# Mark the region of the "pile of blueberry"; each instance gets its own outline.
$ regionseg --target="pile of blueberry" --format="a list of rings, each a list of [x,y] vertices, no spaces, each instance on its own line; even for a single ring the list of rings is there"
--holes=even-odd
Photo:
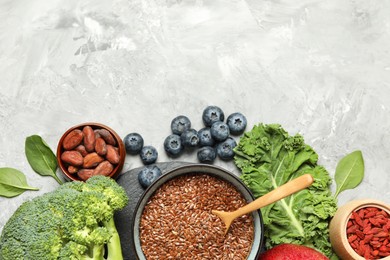
[[[142,187],[146,188],[156,179],[162,174],[160,169],[154,165],[150,165],[157,161],[158,153],[155,147],[148,145],[144,146],[144,141],[142,137],[139,133],[131,133],[126,135],[123,141],[125,146],[126,151],[130,154],[135,155],[139,154],[141,160],[145,166],[141,170],[138,175],[138,180]]]
[[[247,120],[243,114],[237,112],[228,116],[225,123],[225,115],[221,108],[217,106],[209,106],[204,109],[202,116],[204,127],[198,131],[191,127],[191,122],[188,117],[181,115],[174,118],[171,123],[172,134],[166,137],[164,144],[164,148],[168,155],[172,157],[178,157],[186,149],[191,149],[198,148],[197,153],[198,160],[203,163],[212,163],[218,155],[223,160],[231,160],[234,156],[233,148],[237,145],[235,140],[230,135],[239,135],[243,133],[247,124]]]
[[[191,127],[191,122],[189,118],[183,115],[176,116],[171,122],[171,129],[172,133],[164,139],[164,149],[170,157],[178,157],[186,150],[192,150],[197,149],[197,157],[200,162],[205,163],[211,163],[218,157],[225,161],[233,159],[234,155],[233,149],[237,144],[232,135],[241,135],[244,131],[247,125],[247,121],[245,116],[238,112],[230,114],[225,121],[225,115],[221,108],[217,106],[209,106],[204,109],[202,116],[204,127],[198,131]],[[155,165],[150,165],[157,161],[158,153],[155,147],[150,145],[144,146],[144,141],[141,135],[137,133],[130,133],[123,139],[127,153],[134,155],[139,154],[144,166],[138,175],[138,179],[142,187],[146,188],[156,179],[161,175],[161,170]]]

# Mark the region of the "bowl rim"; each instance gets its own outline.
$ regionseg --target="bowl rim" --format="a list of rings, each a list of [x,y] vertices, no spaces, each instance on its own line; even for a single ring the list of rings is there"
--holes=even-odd
[[[106,176],[114,179],[118,178],[123,167],[126,155],[126,153],[123,142],[121,138],[113,129],[106,125],[101,123],[95,122],[84,122],[86,123],[81,123],[73,126],[67,129],[62,135],[58,142],[56,152],[57,164],[63,175],[66,180],[71,181],[83,181],[75,175],[70,174],[67,170],[62,161],[60,157],[64,150],[62,144],[66,136],[72,131],[76,129],[81,129],[85,126],[90,126],[94,129],[98,128],[102,128],[108,130],[113,136],[116,140],[118,144],[119,153],[120,159],[118,164],[114,168],[110,175]]]
[[[141,215],[146,204],[160,186],[166,182],[177,177],[194,173],[207,174],[231,183],[244,197],[249,203],[255,199],[253,194],[247,186],[233,173],[219,166],[199,163],[185,165],[176,167],[164,173],[149,186],[143,193],[139,199],[133,212],[131,232],[133,237],[132,249],[133,249],[138,259],[146,259],[142,251],[141,245],[139,241],[140,232],[139,231],[139,224]],[[247,259],[250,260],[256,260],[264,244],[264,225],[262,215],[260,210],[252,212],[254,227],[254,237],[251,249]]]

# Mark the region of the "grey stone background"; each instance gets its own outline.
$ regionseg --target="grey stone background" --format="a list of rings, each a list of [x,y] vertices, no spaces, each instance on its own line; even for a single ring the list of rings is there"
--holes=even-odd
[[[114,128],[121,137],[131,132],[138,132],[145,138],[145,143],[157,147],[160,162],[172,161],[163,151],[163,140],[170,132],[170,121],[179,114],[189,116],[196,130],[202,127],[201,114],[206,105],[218,105],[228,114],[239,111],[248,117],[248,131],[257,123],[279,123],[292,134],[301,133],[307,142],[318,152],[321,164],[333,175],[339,158],[357,149],[362,150],[365,161],[365,180],[358,188],[339,194],[339,205],[358,198],[372,198],[390,202],[390,160],[390,117],[390,2],[385,0],[372,1],[308,0],[277,1],[239,0],[153,0],[84,0],[80,1],[2,0],[0,6],[0,167],[13,167],[25,173],[29,184],[41,188],[37,192],[29,191],[13,199],[0,198],[0,231],[11,215],[22,202],[56,188],[58,184],[52,178],[39,176],[30,168],[24,153],[24,141],[27,136],[38,133],[55,150],[62,133],[73,125],[89,121],[99,122]],[[142,165],[138,157],[127,156],[124,172]],[[215,161],[219,165],[239,174],[233,163]],[[197,162],[196,153],[181,156],[180,161]]]

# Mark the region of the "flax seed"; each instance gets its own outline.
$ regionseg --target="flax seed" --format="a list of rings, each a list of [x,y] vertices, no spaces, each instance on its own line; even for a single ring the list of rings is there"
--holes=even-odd
[[[247,202],[238,190],[228,182],[206,174],[190,174],[172,179],[160,187],[150,199],[145,207],[141,217],[140,230],[141,247],[147,259],[233,259],[242,260],[247,258],[252,246],[254,234],[253,218],[249,214],[237,219],[233,222],[228,234],[224,234],[225,229],[224,224],[216,215],[212,214],[211,210],[217,210],[232,211],[245,205]]]

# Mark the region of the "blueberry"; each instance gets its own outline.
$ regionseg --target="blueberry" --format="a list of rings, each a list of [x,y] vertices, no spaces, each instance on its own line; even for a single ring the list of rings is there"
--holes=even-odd
[[[204,127],[206,128],[203,128],[198,131],[199,143],[199,144],[201,147],[206,146],[213,146],[214,144],[214,140],[211,135],[211,132],[209,127]]]
[[[143,167],[141,171],[138,174],[138,180],[140,184],[143,188],[146,188],[152,184],[158,177],[162,175],[161,171],[158,166],[152,165],[154,166],[147,166]]]
[[[194,147],[198,146],[199,143],[199,139],[197,131],[194,129],[188,129],[190,130],[185,130],[180,137],[181,137],[181,141],[184,147]]]
[[[197,155],[198,160],[203,163],[211,163],[215,160],[216,156],[215,148],[214,148],[210,146],[206,146],[202,147],[198,150]]]
[[[223,122],[219,121],[218,121],[214,123],[213,124],[210,129],[211,135],[216,141],[220,142],[226,140],[227,138],[230,134],[229,128],[227,124]]]
[[[126,135],[124,139],[124,143],[126,151],[131,154],[138,154],[141,150],[143,146],[144,142],[144,141],[141,135],[137,133],[131,133],[127,135]]]
[[[247,121],[245,116],[242,114],[238,112],[234,113],[233,113],[227,117],[227,125],[229,126],[230,132],[231,134],[235,135],[239,135],[243,133],[247,125]]]
[[[217,155],[223,160],[229,160],[233,159],[234,155],[234,153],[233,148],[236,147],[237,143],[236,142],[233,138],[229,137],[226,140],[218,144],[216,149],[217,151]]]
[[[217,106],[209,106],[205,108],[202,115],[202,118],[204,125],[209,127],[215,122],[220,121],[224,121],[224,114],[222,110]]]
[[[172,135],[167,136],[164,142],[164,148],[167,153],[171,156],[177,156],[183,151],[184,147],[182,144],[181,140],[179,135],[175,134],[170,134]]]
[[[171,123],[171,129],[173,134],[181,135],[185,130],[189,130],[191,127],[191,123],[188,117],[181,115],[174,118]]]
[[[224,142],[232,146],[232,148],[236,147],[237,145],[237,143],[234,138],[233,138],[229,136]]]
[[[151,164],[155,162],[156,162],[158,156],[158,152],[157,151],[153,146],[145,146],[141,149],[140,154],[140,155],[142,162],[146,165]]]

